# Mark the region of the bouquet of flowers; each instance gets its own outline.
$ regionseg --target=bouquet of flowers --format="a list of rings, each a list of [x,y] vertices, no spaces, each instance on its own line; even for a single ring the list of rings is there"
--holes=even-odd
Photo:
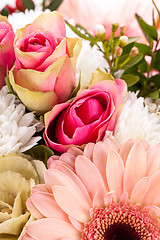
[[[0,220],[0,240],[7,240],[95,240],[128,239],[132,240],[141,239],[160,240],[160,102],[160,37],[159,33],[160,19],[160,7],[156,1],[147,0],[145,4],[138,0],[131,7],[131,1],[86,0],[83,4],[81,0],[52,0],[48,1],[22,0],[2,2],[0,20]],[[118,21],[113,20],[116,15]]]

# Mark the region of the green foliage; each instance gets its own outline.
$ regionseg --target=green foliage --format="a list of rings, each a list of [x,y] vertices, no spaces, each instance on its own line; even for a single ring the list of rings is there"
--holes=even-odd
[[[8,17],[9,13],[8,9],[6,8],[4,8],[2,9],[0,14],[4,16]]]
[[[156,28],[156,22],[153,15],[153,25],[150,25],[144,21],[142,17],[136,14],[136,18],[143,33],[146,39],[146,43],[140,43],[140,38],[134,37],[129,37],[128,42],[124,44],[119,43],[126,40],[123,37],[124,34],[118,37],[115,37],[115,33],[117,28],[115,30],[112,25],[112,32],[109,39],[106,40],[104,36],[94,35],[90,35],[85,28],[79,25],[72,26],[70,23],[66,22],[71,29],[80,37],[90,42],[91,47],[93,46],[97,46],[98,50],[102,52],[104,57],[106,60],[106,71],[111,74],[116,78],[118,72],[118,76],[125,80],[128,86],[129,90],[134,91],[139,91],[139,96],[147,97],[151,97],[153,99],[159,98],[160,90],[160,51],[159,47],[160,37],[158,36],[158,32]],[[154,6],[160,18],[160,12],[155,4],[154,0],[152,0]],[[135,41],[139,40],[139,42]],[[119,75],[121,72],[121,76]]]
[[[56,10],[62,2],[64,0],[52,0],[49,5],[48,8],[52,11]]]
[[[47,161],[49,158],[50,157],[54,155],[53,151],[51,149],[44,145],[37,145],[30,149],[25,152],[24,153],[31,156],[31,157],[35,159],[40,160],[47,166]]]
[[[31,10],[29,9],[34,9],[35,7],[34,3],[30,0],[22,0],[22,2],[25,8]]]

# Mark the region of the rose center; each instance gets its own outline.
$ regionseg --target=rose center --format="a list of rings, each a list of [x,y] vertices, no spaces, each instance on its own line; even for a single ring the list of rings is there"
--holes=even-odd
[[[91,99],[88,99],[80,106],[76,108],[76,113],[77,115],[82,121],[85,125],[90,124],[95,121],[98,120],[101,115],[104,111],[104,110],[101,104],[98,100],[94,98],[89,98]]]
[[[109,207],[103,208],[94,208],[91,214],[91,220],[84,224],[84,227],[82,235],[82,240],[143,240],[160,239],[160,233],[158,225],[158,220],[152,217],[149,211],[144,210],[138,205],[131,205],[120,203],[112,203]]]

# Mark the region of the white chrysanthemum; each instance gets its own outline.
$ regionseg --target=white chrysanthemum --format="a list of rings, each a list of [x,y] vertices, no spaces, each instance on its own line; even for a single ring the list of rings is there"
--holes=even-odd
[[[127,139],[132,138],[138,140],[142,139],[146,140],[150,143],[155,143],[160,142],[160,119],[153,113],[149,113],[148,106],[144,106],[144,98],[141,97],[137,98],[135,93],[128,93],[128,98],[126,102],[123,106],[122,111],[115,126],[114,135],[115,138],[119,143],[121,146]]]
[[[25,113],[25,106],[16,100],[14,95],[10,94],[8,94],[8,90],[7,86],[4,86],[0,91],[0,155],[2,155],[15,152],[23,152],[29,149],[35,145],[37,144],[37,142],[42,138],[38,136],[37,137],[33,137],[36,131],[36,127],[42,124],[36,120],[35,119],[34,115],[32,112],[28,113]]]
[[[77,60],[76,67],[76,79],[78,84],[80,78],[81,82],[81,88],[84,88],[88,87],[91,80],[92,74],[98,68],[102,70],[103,71],[105,71],[105,68],[109,68],[108,67],[107,61],[104,58],[102,52],[100,52],[96,46],[93,46],[91,49],[90,42],[86,40],[83,40],[82,43],[82,48]],[[66,24],[66,33],[67,37],[78,37],[78,35],[76,35]],[[73,25],[74,25],[74,20],[70,20],[69,22]]]

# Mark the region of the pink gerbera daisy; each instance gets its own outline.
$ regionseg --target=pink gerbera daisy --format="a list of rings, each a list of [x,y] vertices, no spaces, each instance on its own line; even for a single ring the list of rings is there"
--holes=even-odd
[[[70,148],[67,153],[62,154],[60,157],[56,156],[50,158],[48,162],[49,169],[45,173],[45,185],[37,185],[33,188],[31,196],[28,201],[27,205],[32,214],[38,219],[27,226],[26,233],[22,238],[24,240],[56,240],[60,239],[71,240],[101,240],[108,240],[119,239],[128,240],[160,239],[159,219],[160,215],[160,145],[156,144],[151,146],[145,141],[137,141],[130,139],[120,148],[118,144],[112,138],[108,138],[104,142],[92,143],[87,144],[83,152],[76,148]]]
[[[106,37],[108,38],[111,33],[112,23],[115,21],[119,22],[119,24],[126,24],[127,28],[126,34],[130,37],[133,36],[143,37],[143,34],[140,28],[136,19],[135,14],[138,13],[142,17],[150,24],[152,23],[152,13],[154,6],[151,0],[136,0],[132,1],[132,0],[102,0],[63,0],[63,1],[58,10],[61,12],[66,19],[74,19],[76,23],[81,25],[87,29],[88,31],[95,32],[95,28],[97,24],[103,24],[106,28]],[[159,8],[159,4],[158,0],[155,1]]]

